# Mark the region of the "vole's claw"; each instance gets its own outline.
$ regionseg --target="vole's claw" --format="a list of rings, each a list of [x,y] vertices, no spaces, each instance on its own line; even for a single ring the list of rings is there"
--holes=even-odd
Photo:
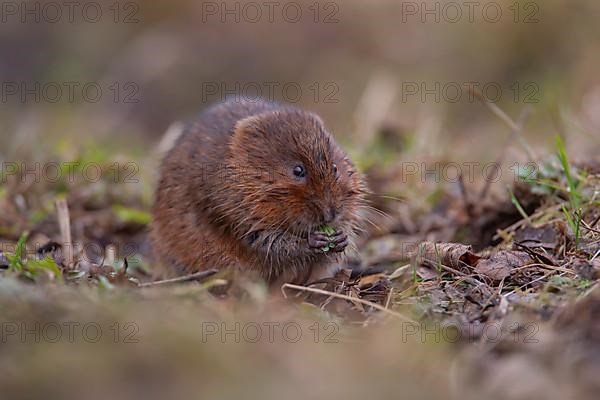
[[[348,237],[343,231],[337,231],[330,239],[333,244],[337,245],[345,241],[347,241]]]
[[[308,236],[308,243],[310,248],[316,249],[322,252],[322,248],[328,247],[329,243],[329,239],[326,235],[319,233],[314,233]]]
[[[349,243],[347,236],[343,238],[341,242],[335,244],[335,247],[331,249],[331,251],[336,252],[343,252],[348,245]]]
[[[336,231],[334,235],[331,238],[331,242],[334,246],[331,250],[331,251],[336,252],[343,252],[349,243],[348,236],[342,231]]]

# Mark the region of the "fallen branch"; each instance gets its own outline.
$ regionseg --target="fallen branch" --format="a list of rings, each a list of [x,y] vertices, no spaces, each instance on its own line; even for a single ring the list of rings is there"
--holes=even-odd
[[[61,243],[65,259],[64,261],[66,270],[72,269],[74,264],[74,246],[72,241],[70,223],[70,217],[68,205],[65,199],[56,200],[57,217],[61,235]]]
[[[174,278],[156,281],[144,283],[141,284],[137,287],[146,287],[177,283],[193,281],[201,282],[202,281],[218,272],[218,270],[213,269],[204,271],[197,272],[192,274]]]
[[[351,302],[355,302],[372,307],[378,310],[415,325],[419,325],[418,322],[408,317],[397,312],[393,311],[378,304],[370,302],[366,300],[345,295],[329,291],[320,289],[300,286],[287,283],[281,286],[281,290],[284,297],[287,298],[285,290],[287,288],[319,294],[325,295],[337,298],[346,300]]]

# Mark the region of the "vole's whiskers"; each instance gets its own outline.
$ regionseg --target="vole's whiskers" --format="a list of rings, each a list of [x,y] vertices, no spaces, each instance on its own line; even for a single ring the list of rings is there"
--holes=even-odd
[[[406,199],[405,199],[398,197],[387,195],[371,194],[374,196],[380,198],[397,201],[400,202],[406,203]]]
[[[362,205],[361,208],[365,209],[378,215],[387,219],[392,219],[391,215],[375,207],[368,205]]]

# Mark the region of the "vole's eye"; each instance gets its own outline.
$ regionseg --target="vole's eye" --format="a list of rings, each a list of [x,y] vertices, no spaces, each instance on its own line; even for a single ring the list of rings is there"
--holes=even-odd
[[[338,170],[337,165],[334,163],[333,166],[333,170],[334,174],[336,174],[337,176]]]
[[[294,167],[293,172],[295,176],[301,178],[305,176],[305,170],[303,165],[298,165]]]

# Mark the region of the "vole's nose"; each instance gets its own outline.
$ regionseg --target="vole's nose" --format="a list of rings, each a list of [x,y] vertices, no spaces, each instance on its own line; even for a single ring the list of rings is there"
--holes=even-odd
[[[323,215],[323,222],[327,224],[332,222],[335,218],[337,214],[337,212],[335,208],[333,207],[327,207],[329,208],[325,208]]]

